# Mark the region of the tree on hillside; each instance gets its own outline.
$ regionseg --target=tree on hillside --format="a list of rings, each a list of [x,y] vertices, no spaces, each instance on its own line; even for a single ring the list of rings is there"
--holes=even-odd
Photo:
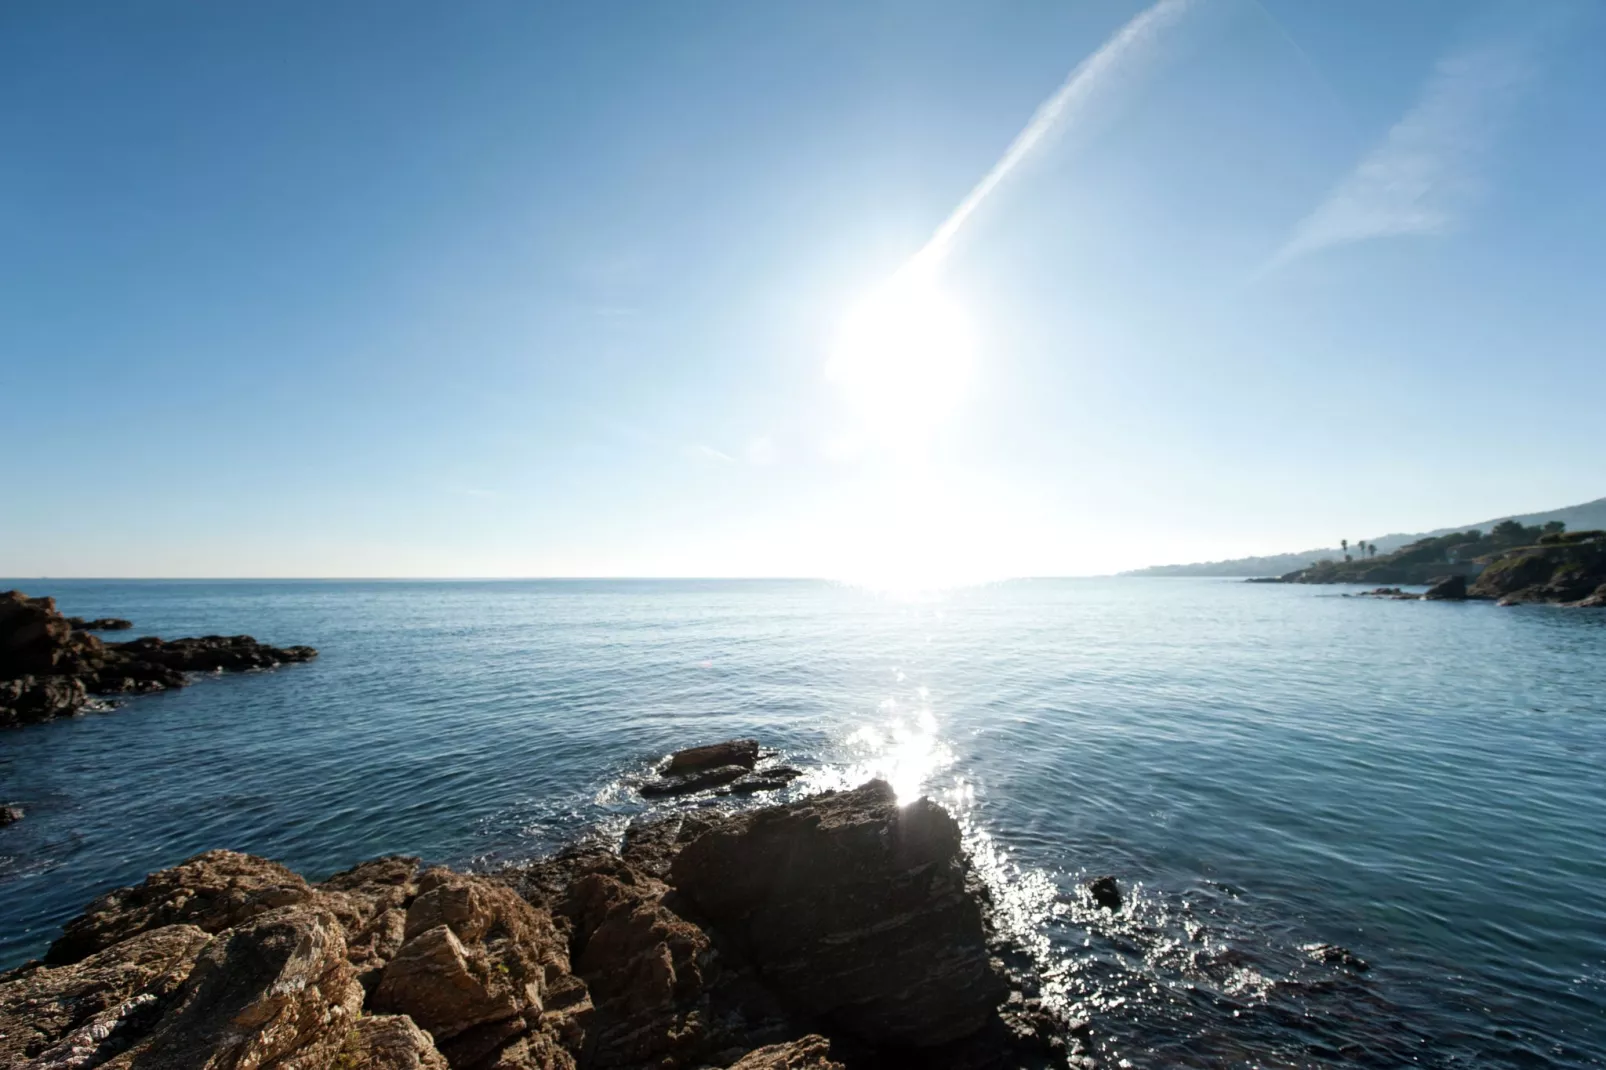
[[[1370,557],[1375,557],[1377,553],[1377,548],[1375,543],[1367,544],[1367,555]]]
[[[1349,545],[1348,538],[1344,539],[1341,539],[1341,549],[1347,553]]]
[[[1544,524],[1541,529],[1542,534],[1560,534],[1564,532],[1566,527],[1565,522],[1558,520],[1553,520]]]

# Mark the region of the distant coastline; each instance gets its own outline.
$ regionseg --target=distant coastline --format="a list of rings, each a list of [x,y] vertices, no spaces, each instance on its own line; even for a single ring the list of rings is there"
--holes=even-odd
[[[1217,577],[1280,577],[1292,572],[1314,566],[1323,560],[1341,560],[1345,550],[1338,546],[1303,551],[1206,562],[1158,565],[1119,573],[1124,576],[1155,577],[1182,576]],[[1539,513],[1514,515],[1415,534],[1393,533],[1359,541],[1357,545],[1375,547],[1379,556],[1390,554],[1420,540],[1445,536],[1468,530],[1491,531],[1501,522],[1514,521],[1527,527],[1538,527],[1557,522],[1573,532],[1606,528],[1606,497],[1580,504]],[[1380,583],[1426,583],[1447,573],[1442,570],[1424,579],[1378,579]]]

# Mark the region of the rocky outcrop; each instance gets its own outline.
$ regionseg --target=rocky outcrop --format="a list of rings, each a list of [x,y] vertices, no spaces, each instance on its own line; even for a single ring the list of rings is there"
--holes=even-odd
[[[1529,603],[1548,603],[1589,607],[1606,606],[1602,590],[1606,585],[1606,540],[1593,540],[1532,546],[1513,550],[1492,560],[1468,591],[1469,597],[1499,600],[1502,605]]]
[[[1468,596],[1468,587],[1466,575],[1455,574],[1441,579],[1434,583],[1426,593],[1422,595],[1423,600],[1436,601],[1442,600],[1457,601],[1465,601]]]
[[[924,799],[900,808],[887,784],[872,784],[747,813],[675,813],[638,821],[619,846],[589,840],[542,862],[494,875],[469,875],[400,858],[375,859],[315,884],[272,861],[226,851],[210,851],[101,897],[67,925],[45,959],[0,976],[0,1065],[55,1069],[218,1070],[603,1070],[733,1067],[739,1070],[839,1070],[843,1066],[919,1065],[950,1070],[1062,1064],[1080,1041],[1035,1002],[1010,989],[987,944],[984,899],[961,848],[958,826],[945,811]]]
[[[967,888],[968,870],[956,821],[927,799],[900,806],[886,782],[874,781],[854,791],[820,795],[800,803],[737,815],[700,834],[673,859],[669,883],[755,966],[760,976],[798,1015],[824,1021],[871,1043],[924,1047],[942,1044],[978,1031],[1005,995],[1004,981],[989,963],[980,901]]]
[[[51,597],[30,598],[15,590],[0,594],[0,727],[33,723],[73,714],[87,705],[92,695],[144,693],[185,686],[190,672],[263,669],[312,659],[318,651],[306,646],[279,648],[260,643],[249,636],[214,636],[169,640],[147,637],[121,643],[107,643],[84,628],[127,624],[111,618],[75,625],[81,618],[66,618],[58,612]]]
[[[654,778],[638,785],[639,792],[646,797],[680,796],[710,791],[720,795],[745,794],[779,790],[801,775],[801,770],[783,766],[759,766],[761,754],[758,742],[752,739],[737,739],[675,751],[661,763]]]

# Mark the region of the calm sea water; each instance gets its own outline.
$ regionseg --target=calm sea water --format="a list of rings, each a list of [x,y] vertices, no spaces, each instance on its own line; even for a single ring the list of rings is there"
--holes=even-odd
[[[0,799],[24,804],[28,818],[0,833],[0,964],[36,955],[93,895],[219,845],[274,857],[315,877],[388,851],[481,866],[531,856],[598,824],[616,828],[642,808],[622,782],[671,747],[754,734],[813,772],[799,792],[884,774],[905,794],[931,793],[957,811],[1006,911],[1063,998],[1089,1015],[1111,1066],[1606,1066],[1606,612],[1343,599],[1334,588],[1255,586],[1228,581],[1135,579],[1015,582],[911,602],[815,582],[200,583],[15,581],[24,591],[56,595],[64,612],[133,618],[137,634],[251,633],[268,642],[316,644],[318,661],[267,673],[206,678],[180,692],[135,699],[119,710],[0,734]],[[1133,908],[1118,918],[1089,911],[1076,892],[1081,879],[1109,872],[1134,894]],[[1312,961],[1304,945],[1339,943],[1372,964],[1364,974]]]

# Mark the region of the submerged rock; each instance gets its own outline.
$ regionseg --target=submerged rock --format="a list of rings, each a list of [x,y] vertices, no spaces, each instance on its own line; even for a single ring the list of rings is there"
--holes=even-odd
[[[60,615],[52,598],[30,598],[15,590],[0,594],[0,727],[28,724],[74,714],[89,705],[91,695],[153,692],[187,685],[189,672],[257,669],[310,660],[318,654],[311,646],[273,647],[246,636],[214,636],[169,640],[150,637],[109,644],[84,629],[127,625],[111,617],[89,622]]]
[[[1112,912],[1119,912],[1124,906],[1123,897],[1116,879],[1112,876],[1105,875],[1094,878],[1087,882],[1084,887],[1091,900],[1098,906]]]
[[[73,630],[88,631],[127,630],[132,628],[132,622],[125,619],[115,618],[100,618],[88,620],[82,617],[73,616],[66,619]]]
[[[1303,948],[1310,957],[1316,961],[1331,965],[1342,966],[1360,972],[1369,970],[1369,964],[1351,951],[1338,945],[1318,943],[1307,945]]]
[[[4,827],[19,821],[25,816],[25,811],[21,806],[9,805],[0,805],[0,827]]]

